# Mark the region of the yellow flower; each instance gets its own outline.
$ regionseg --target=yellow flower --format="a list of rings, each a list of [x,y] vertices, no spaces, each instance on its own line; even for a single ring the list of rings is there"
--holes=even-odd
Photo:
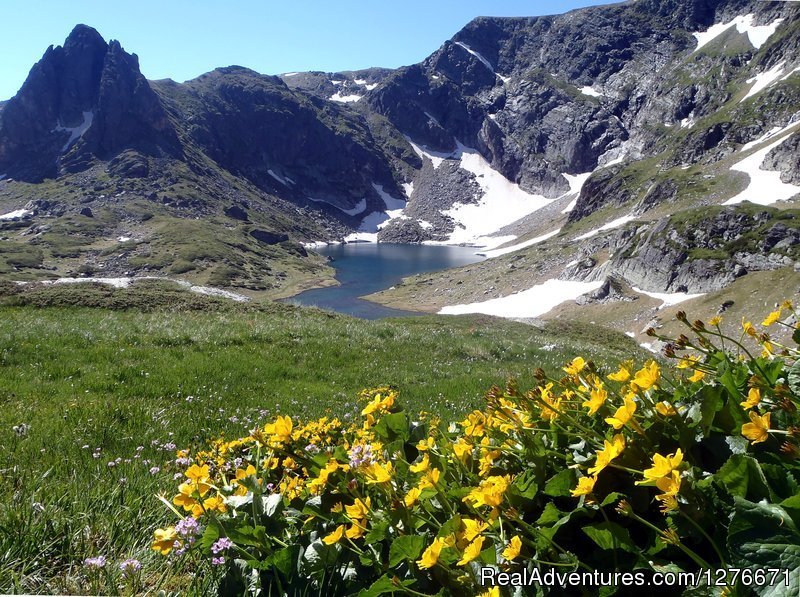
[[[781,307],[777,310],[772,312],[763,320],[761,325],[767,327],[772,325],[780,320],[781,314]]]
[[[625,382],[631,377],[630,370],[623,364],[621,364],[619,369],[617,372],[608,375],[608,379],[619,382]]]
[[[422,472],[427,470],[430,464],[430,460],[428,454],[426,453],[423,458],[419,463],[410,465],[409,467],[409,471],[416,473]]]
[[[787,299],[786,301],[785,299],[781,305],[781,307],[789,310],[793,310],[794,309],[793,304],[791,300]]]
[[[366,519],[362,519],[358,520],[354,520],[351,526],[346,530],[345,534],[347,538],[354,539],[362,537],[366,531]]]
[[[462,522],[464,526],[463,537],[466,541],[471,541],[488,527],[488,524],[481,521],[467,518],[463,518]]]
[[[463,566],[475,559],[480,555],[483,542],[486,538],[479,536],[470,543],[463,552],[461,559],[457,563],[458,566]]]
[[[459,437],[457,441],[452,444],[453,450],[456,456],[461,462],[465,462],[468,456],[471,455],[472,445],[466,441],[463,437]]]
[[[674,406],[665,401],[661,401],[655,405],[656,411],[663,416],[674,416],[678,414],[678,412]]]
[[[508,561],[511,561],[518,557],[521,551],[522,545],[521,539],[518,535],[514,535],[510,540],[508,544],[505,548],[502,553],[503,558]]]
[[[486,419],[484,414],[481,411],[475,410],[466,417],[468,418],[461,422],[461,424],[464,428],[464,434],[467,436],[479,436],[483,435],[485,426]]]
[[[415,487],[410,489],[404,498],[404,502],[406,506],[410,508],[416,504],[419,500],[422,491],[419,487]]]
[[[331,512],[334,513],[341,513],[344,509],[342,502],[338,502],[331,507]]]
[[[590,395],[590,400],[584,401],[582,406],[588,408],[588,415],[594,415],[605,402],[608,396],[607,391],[602,387],[592,388]]]
[[[422,554],[421,558],[416,562],[421,569],[429,569],[436,565],[439,559],[441,551],[445,544],[444,540],[438,537],[433,540],[430,546],[428,546]]]
[[[761,357],[771,359],[774,355],[774,347],[772,343],[767,340],[762,342],[762,348]]]
[[[651,360],[641,369],[637,371],[631,384],[638,387],[642,390],[645,391],[653,387],[657,387],[657,383],[660,377],[660,369],[657,363]]]
[[[628,396],[625,397],[623,406],[619,407],[613,417],[609,417],[604,419],[606,423],[607,423],[617,430],[621,429],[631,418],[635,412],[637,407],[636,403]]]
[[[386,483],[391,481],[393,473],[393,466],[391,462],[382,465],[376,462],[372,464],[363,471],[367,484],[371,484]]]
[[[578,497],[583,495],[587,495],[592,493],[594,486],[597,480],[596,476],[591,477],[587,476],[579,478],[577,487],[570,492],[573,497]]]
[[[705,378],[706,374],[702,371],[698,369],[699,370],[695,370],[694,374],[690,377],[687,379],[691,382],[696,382],[700,381]]]
[[[656,496],[656,499],[663,503],[661,508],[663,512],[678,510],[677,495],[680,489],[681,481],[679,471],[673,470],[669,475],[659,478],[656,482],[657,488],[665,493]]]
[[[356,499],[353,505],[345,506],[347,516],[353,519],[358,519],[367,518],[371,507],[371,498],[368,496],[364,502],[359,498]]]
[[[490,588],[489,589],[489,590],[482,593],[477,597],[501,597],[501,594],[498,586],[494,586]]]
[[[419,480],[418,487],[421,489],[431,488],[435,488],[435,486],[438,482],[440,477],[440,470],[436,468],[432,468],[426,472],[426,474]]]
[[[566,373],[570,375],[577,375],[584,369],[586,365],[586,361],[582,357],[578,356],[579,357],[575,357],[569,365],[563,368]]]
[[[293,423],[290,417],[286,416],[278,416],[274,423],[267,423],[264,428],[264,433],[271,435],[274,440],[281,443],[286,442],[291,440],[292,436]]]
[[[174,527],[168,527],[165,529],[157,529],[154,533],[154,540],[152,544],[152,549],[158,551],[163,555],[167,555],[173,548],[177,535],[176,531]]]
[[[748,414],[751,422],[743,425],[741,432],[744,437],[748,439],[754,444],[766,441],[769,436],[768,432],[771,422],[771,412],[761,416],[752,411]]]
[[[345,525],[339,525],[333,532],[323,538],[322,541],[327,545],[332,545],[341,541],[344,536],[345,529]]]
[[[426,439],[420,440],[416,446],[419,451],[424,452],[431,449],[435,448],[436,445],[433,437],[429,437]]]
[[[757,336],[757,331],[750,321],[746,321],[743,317],[742,322],[742,327],[745,333],[753,337]]]
[[[739,404],[746,410],[748,410],[756,406],[758,406],[761,400],[761,394],[759,388],[750,388],[747,399]]]
[[[711,318],[708,323],[709,326],[715,327],[720,325],[722,321],[722,317],[718,315]]]
[[[462,501],[472,503],[473,507],[477,507],[485,505],[493,507],[499,506],[502,501],[505,492],[511,482],[510,474],[505,476],[492,476],[482,481],[478,488],[473,488],[470,492]]]
[[[204,500],[203,503],[203,508],[207,511],[216,511],[222,513],[227,512],[227,508],[222,497],[218,495],[219,496],[214,496]],[[194,511],[197,517],[198,507]],[[202,513],[202,510],[199,511]]]
[[[611,461],[621,454],[625,447],[625,439],[622,434],[618,434],[613,437],[611,442],[604,440],[604,448],[597,452],[595,466],[588,469],[589,474],[596,475],[611,463]]]
[[[679,467],[683,459],[683,454],[680,448],[673,454],[669,454],[665,457],[657,453],[653,455],[653,467],[646,469],[643,473],[646,480],[653,481],[666,477]]]

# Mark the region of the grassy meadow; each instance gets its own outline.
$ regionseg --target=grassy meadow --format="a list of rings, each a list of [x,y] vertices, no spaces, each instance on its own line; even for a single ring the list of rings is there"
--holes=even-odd
[[[178,573],[150,548],[153,531],[171,517],[155,495],[174,486],[176,451],[221,435],[236,438],[277,413],[305,419],[331,413],[348,421],[360,412],[355,396],[362,388],[391,383],[410,412],[424,410],[452,419],[481,404],[485,390],[512,377],[531,384],[536,366],[553,372],[577,354],[603,355],[614,361],[639,355],[637,346],[626,336],[590,326],[555,322],[539,327],[481,316],[447,317],[434,316],[369,322],[320,311],[277,304],[240,305],[190,294],[167,285],[151,283],[122,290],[90,285],[0,295],[0,592],[57,593],[138,592],[205,593],[216,579],[193,577],[191,561]],[[143,569],[124,580],[118,565],[127,558],[139,559]],[[84,559],[103,555],[108,560],[101,577],[84,567]]]

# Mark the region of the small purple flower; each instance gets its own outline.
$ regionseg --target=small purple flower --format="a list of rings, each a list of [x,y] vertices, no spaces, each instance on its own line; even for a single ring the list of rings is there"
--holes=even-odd
[[[177,447],[175,443],[171,442],[164,444],[162,447],[163,450],[168,451],[172,451],[176,450]]]
[[[179,466],[186,467],[188,467],[191,463],[191,459],[186,457],[181,457],[176,459],[175,460],[175,464]]]
[[[306,451],[312,454],[316,454],[320,452],[319,448],[316,444],[310,443],[305,448]]]
[[[175,528],[176,532],[184,539],[186,543],[190,545],[194,543],[196,537],[201,534],[201,527],[195,518],[191,517],[187,517],[176,523]]]
[[[120,563],[119,567],[123,575],[127,578],[129,578],[133,576],[141,569],[142,565],[138,560],[133,558],[129,558]]]
[[[84,561],[84,565],[89,568],[98,569],[104,568],[106,563],[106,557],[101,555],[99,556],[86,558]]]
[[[161,469],[157,466],[154,466],[149,469],[149,473],[152,475],[155,475],[159,473]]]
[[[233,542],[229,538],[225,537],[220,537],[211,547],[212,553],[216,555],[234,546]]]
[[[225,557],[224,556],[221,556],[217,557],[212,557],[211,563],[215,566],[224,565],[225,561]]]

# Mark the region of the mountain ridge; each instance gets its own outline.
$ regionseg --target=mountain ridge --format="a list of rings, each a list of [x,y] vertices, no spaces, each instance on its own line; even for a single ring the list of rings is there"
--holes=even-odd
[[[563,15],[474,19],[423,62],[394,70],[375,68],[339,73],[285,73],[280,76],[263,75],[242,67],[223,67],[186,82],[144,80],[135,55],[79,26],[63,47],[49,49],[16,97],[0,105],[0,172],[18,181],[0,183],[0,204],[30,213],[2,225],[7,254],[26,253],[30,244],[44,249],[41,258],[16,259],[36,266],[0,265],[0,274],[38,279],[71,273],[84,266],[112,273],[169,271],[177,260],[192,281],[283,293],[302,269],[300,286],[328,281],[330,273],[297,243],[362,238],[404,242],[464,242],[512,248],[545,235],[551,245],[565,236],[589,249],[597,242],[578,238],[599,227],[603,239],[634,217],[654,222],[675,210],[718,204],[742,194],[742,163],[767,145],[754,143],[779,128],[761,162],[778,175],[783,194],[800,180],[795,123],[800,105],[796,56],[800,27],[797,7],[740,0],[641,0],[571,11]],[[231,241],[206,255],[145,225],[154,216],[163,223],[201,216],[208,227],[226,229]],[[36,220],[70,218],[74,229],[83,209],[113,212],[79,246],[55,247]],[[101,255],[128,215],[122,203],[133,201],[150,213],[130,257]],[[63,103],[59,72],[78,69],[86,82]],[[265,283],[258,268],[281,268],[285,260],[300,260]],[[36,84],[46,88],[38,102],[24,101]],[[107,188],[128,198],[110,208]],[[654,292],[668,290],[656,277],[646,281]],[[87,104],[98,110],[98,120],[87,121]],[[59,252],[74,255],[66,268]],[[44,188],[53,196],[30,199]]]

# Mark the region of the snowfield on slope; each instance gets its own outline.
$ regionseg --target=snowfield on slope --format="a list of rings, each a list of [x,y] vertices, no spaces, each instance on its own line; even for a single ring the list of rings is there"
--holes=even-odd
[[[556,279],[550,279],[527,290],[510,295],[481,302],[448,306],[441,309],[440,314],[456,314],[478,313],[508,318],[531,318],[540,316],[548,312],[563,302],[577,299],[581,295],[594,291],[602,286],[602,281],[590,282],[568,281]]]
[[[694,51],[697,51],[715,39],[734,25],[738,33],[747,34],[751,44],[757,49],[760,49],[763,45],[775,32],[784,19],[780,18],[767,25],[758,26],[753,24],[755,16],[753,13],[745,15],[739,15],[727,23],[715,24],[705,31],[692,33],[697,40],[698,44]]]
[[[747,173],[750,179],[748,186],[740,193],[724,202],[723,205],[732,205],[747,201],[760,205],[769,205],[778,201],[787,200],[800,192],[800,187],[792,184],[783,182],[780,177],[782,172],[762,169],[762,165],[768,153],[789,139],[793,135],[787,135],[773,142],[732,166],[731,170]]]

